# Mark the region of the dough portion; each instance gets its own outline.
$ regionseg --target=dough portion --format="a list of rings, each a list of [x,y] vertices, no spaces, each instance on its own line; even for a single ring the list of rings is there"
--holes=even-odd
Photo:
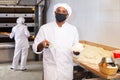
[[[84,62],[92,64],[96,64],[95,65],[97,64],[97,66],[100,61],[101,61],[102,57],[112,57],[112,51],[104,50],[103,48],[89,45],[85,45],[85,48],[81,51],[80,56],[79,54],[76,58],[79,60],[77,61]]]

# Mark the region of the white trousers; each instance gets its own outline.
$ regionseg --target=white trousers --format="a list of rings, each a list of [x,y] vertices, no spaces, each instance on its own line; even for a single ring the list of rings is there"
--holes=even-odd
[[[15,48],[13,60],[12,64],[12,68],[17,69],[17,68],[19,64],[19,59],[20,61],[20,65],[20,69],[25,69],[26,68],[26,64],[28,53],[28,48],[24,48],[20,49],[19,48]],[[21,61],[20,59],[20,55],[21,57]]]

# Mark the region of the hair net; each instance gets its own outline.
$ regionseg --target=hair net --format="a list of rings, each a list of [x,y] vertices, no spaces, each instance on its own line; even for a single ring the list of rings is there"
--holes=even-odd
[[[57,3],[54,7],[53,12],[55,12],[58,7],[63,7],[68,11],[69,17],[71,15],[72,11],[71,7],[66,3]]]
[[[18,17],[16,22],[19,24],[21,24],[25,22],[25,19],[23,17],[19,17],[19,19]]]

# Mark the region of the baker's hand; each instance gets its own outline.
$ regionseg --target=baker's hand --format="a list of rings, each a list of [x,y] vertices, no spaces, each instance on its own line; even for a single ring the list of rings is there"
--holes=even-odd
[[[48,48],[49,47],[49,43],[51,43],[47,40],[44,40],[42,43],[44,48]]]
[[[75,55],[79,55],[80,53],[81,52],[77,52],[73,51],[73,52]]]
[[[38,44],[37,48],[37,52],[39,52],[43,50],[43,48],[48,48],[49,46],[49,41],[47,40],[46,40],[42,41],[42,42]]]

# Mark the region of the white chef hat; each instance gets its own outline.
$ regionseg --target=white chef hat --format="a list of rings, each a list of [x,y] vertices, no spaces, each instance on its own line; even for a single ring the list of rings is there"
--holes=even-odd
[[[25,19],[23,17],[19,17],[19,19],[18,17],[16,22],[19,24],[21,24],[25,22]]]
[[[71,7],[66,3],[58,3],[55,5],[54,6],[53,12],[55,12],[58,7],[63,7],[68,11],[69,17],[71,15],[72,11]]]

